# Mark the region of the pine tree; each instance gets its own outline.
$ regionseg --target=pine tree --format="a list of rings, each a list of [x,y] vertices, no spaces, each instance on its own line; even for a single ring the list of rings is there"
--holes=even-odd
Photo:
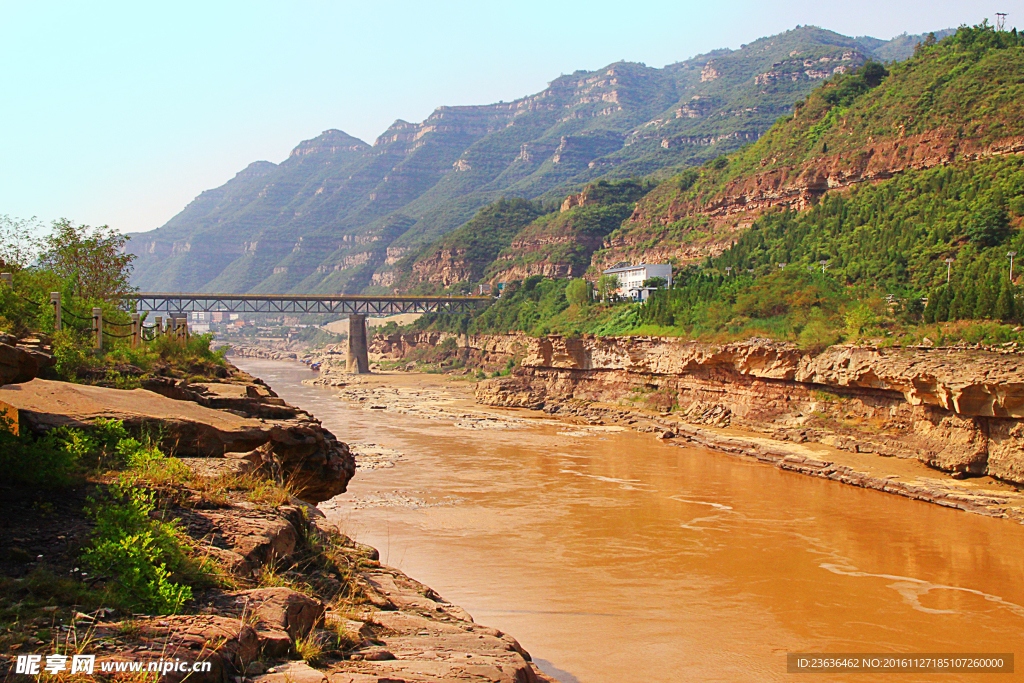
[[[1013,321],[1016,317],[1015,302],[1014,300],[1013,289],[1008,280],[1004,279],[997,299],[995,305],[994,317],[999,320],[1006,321]]]
[[[950,320],[950,310],[952,295],[948,286],[943,286],[939,291],[937,298],[937,304],[935,310],[935,322],[944,322]]]
[[[978,295],[975,303],[972,317],[975,319],[990,319],[994,317],[995,301],[997,297],[997,293],[993,291],[988,282],[980,281],[978,287]]]
[[[953,297],[949,305],[949,312],[947,320],[954,321],[962,319],[963,315],[965,293],[963,288],[959,288]]]
[[[923,322],[926,324],[934,323],[936,319],[936,309],[939,303],[939,290],[932,290],[928,296],[928,303],[923,312]]]
[[[967,284],[963,287],[963,295],[961,303],[961,307],[958,313],[958,319],[969,319],[973,318],[975,307],[978,297],[978,290],[974,280],[969,280]]]

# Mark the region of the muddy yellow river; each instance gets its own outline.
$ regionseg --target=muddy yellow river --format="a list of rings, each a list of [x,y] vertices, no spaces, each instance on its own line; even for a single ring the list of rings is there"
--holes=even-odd
[[[648,434],[571,425],[530,413],[473,407],[470,384],[424,375],[377,376],[364,385],[364,395],[342,400],[334,390],[300,384],[315,375],[297,363],[234,359],[240,367],[266,380],[284,399],[313,413],[340,438],[371,454],[343,496],[320,506],[351,536],[380,550],[382,560],[428,585],[484,623],[514,635],[548,673],[565,682],[606,683],[629,681],[1024,680],[1024,659],[1013,674],[786,674],[786,652],[1013,652],[1024,652],[1024,526],[786,472],[738,457],[661,443]]]

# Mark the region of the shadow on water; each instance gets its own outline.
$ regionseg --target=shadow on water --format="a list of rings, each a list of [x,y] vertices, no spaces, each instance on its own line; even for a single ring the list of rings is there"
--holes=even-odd
[[[581,683],[579,679],[567,672],[556,667],[548,661],[536,658],[532,661],[540,668],[542,672],[557,679],[561,683]]]

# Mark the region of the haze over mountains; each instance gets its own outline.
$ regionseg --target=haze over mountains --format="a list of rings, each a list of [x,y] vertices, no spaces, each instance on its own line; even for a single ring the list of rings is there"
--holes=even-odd
[[[282,164],[256,161],[222,186],[203,193],[161,228],[132,236],[129,249],[136,254],[135,284],[147,291],[180,291],[352,293],[391,286],[397,259],[463,225],[481,207],[501,197],[558,199],[594,179],[666,175],[733,151],[754,140],[826,78],[858,67],[868,60],[900,60],[910,55],[921,36],[900,36],[890,41],[848,37],[813,27],[800,27],[779,35],[757,40],[736,50],[719,50],[659,69],[627,62],[559,77],[539,93],[509,103],[439,108],[420,124],[398,120],[371,145],[334,129],[299,144]]]

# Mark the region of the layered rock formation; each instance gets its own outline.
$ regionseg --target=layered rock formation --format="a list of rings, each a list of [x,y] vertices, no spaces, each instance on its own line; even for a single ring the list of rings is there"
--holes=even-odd
[[[287,419],[268,420],[245,417],[233,411],[210,409],[187,400],[175,400],[141,388],[130,391],[36,379],[26,383],[0,387],[0,400],[18,410],[21,420],[34,432],[41,433],[58,427],[89,428],[99,419],[121,420],[127,427],[151,429],[161,436],[168,451],[184,456],[223,457],[228,454],[248,454],[253,462],[281,474],[293,483],[300,498],[316,503],[343,492],[355,471],[355,464],[346,444],[340,442],[307,413],[297,410]],[[252,397],[238,397],[233,405],[237,408],[252,402]],[[181,398],[188,398],[186,386],[177,389]],[[197,398],[204,395],[197,390],[193,390]]]
[[[662,338],[566,338],[554,336],[535,339],[514,376],[480,382],[476,398],[485,404],[539,408],[571,401],[598,401],[673,411],[683,422],[738,426],[784,439],[815,440],[840,448],[916,459],[945,471],[988,475],[1024,485],[1024,368],[1019,354],[967,348],[912,349],[836,346],[817,354],[804,353],[792,345],[757,340],[720,346]]]

